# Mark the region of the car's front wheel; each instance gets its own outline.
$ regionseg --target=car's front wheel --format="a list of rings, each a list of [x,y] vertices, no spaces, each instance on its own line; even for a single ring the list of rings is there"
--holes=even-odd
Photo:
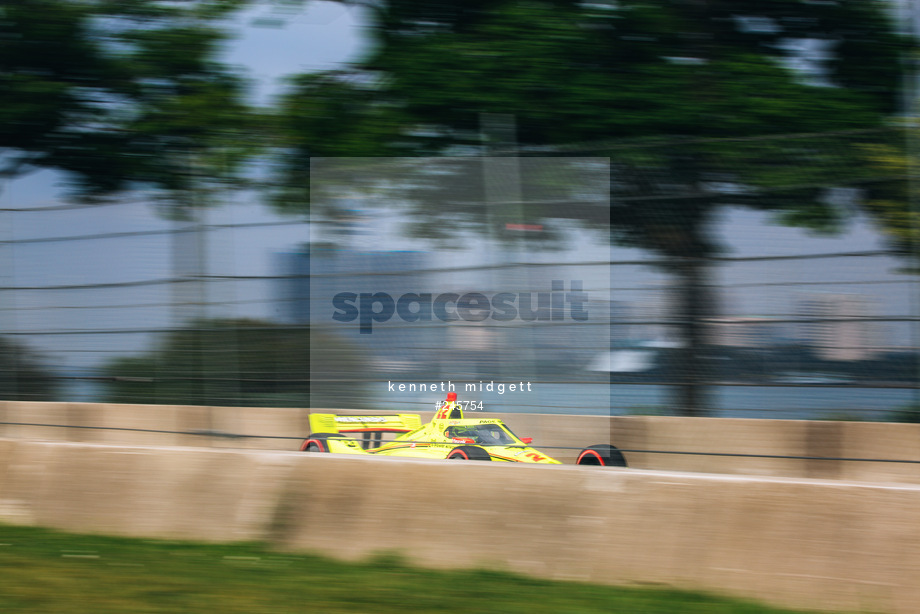
[[[590,446],[582,450],[576,460],[576,465],[592,465],[622,467],[628,467],[624,455],[615,447],[608,444],[599,444]]]
[[[458,460],[481,460],[490,461],[491,457],[485,449],[475,446],[460,446],[451,450],[446,459]]]

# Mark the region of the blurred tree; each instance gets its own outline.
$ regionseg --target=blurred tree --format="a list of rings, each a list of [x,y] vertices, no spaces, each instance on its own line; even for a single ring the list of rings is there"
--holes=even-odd
[[[864,207],[885,231],[893,248],[914,259],[907,270],[914,273],[920,271],[916,258],[920,257],[920,211],[912,200],[920,167],[917,148],[919,133],[916,118],[911,118],[905,125],[903,130],[905,138],[902,142],[874,142],[863,144],[862,149],[865,165],[878,175],[903,177],[904,181],[875,183],[867,186]]]
[[[611,235],[615,241],[652,250],[677,280],[675,305],[682,346],[674,406],[683,415],[705,414],[705,318],[713,313],[713,301],[706,291],[709,261],[720,249],[707,230],[719,207],[742,206],[774,211],[782,222],[832,232],[848,214],[829,189],[878,180],[877,171],[862,164],[860,145],[887,138],[885,119],[897,109],[903,55],[912,43],[897,34],[881,3],[865,0],[810,2],[802,0],[596,1],[390,0],[366,4],[373,18],[375,47],[354,69],[293,79],[279,115],[290,157],[283,173],[284,198],[302,195],[308,180],[305,162],[312,156],[388,155],[393,156],[466,155],[490,152],[479,128],[483,114],[513,114],[520,155],[600,155],[611,159]],[[532,210],[533,217],[577,217],[579,209],[557,206],[551,212]],[[443,206],[419,208],[417,216],[436,218],[453,213]],[[282,199],[282,206],[293,210],[307,201]]]
[[[887,418],[889,422],[912,423],[920,423],[920,406],[913,404],[909,404],[901,407],[890,412]]]
[[[275,398],[295,399],[305,406],[309,387],[309,336],[303,327],[296,330],[254,320],[198,320],[168,335],[160,348],[143,356],[119,358],[111,362],[103,372],[108,378],[106,400],[110,402],[213,405],[259,405]]]
[[[254,120],[242,102],[243,82],[214,61],[224,37],[220,20],[243,4],[245,0],[189,0],[182,2],[149,0],[0,0],[0,151],[0,176],[14,177],[43,168],[65,171],[76,195],[89,199],[131,187],[156,187],[173,202],[187,203],[193,185],[199,193],[214,182],[229,178],[253,145],[247,128]]]
[[[221,406],[309,406],[310,334],[308,327],[283,326],[253,319],[210,319],[191,323],[188,327],[170,332],[160,347],[142,356],[118,358],[105,366],[106,402],[127,403],[216,405]],[[336,373],[360,373],[363,363],[358,355],[338,343],[340,349],[333,364],[314,369],[314,373],[325,373],[324,368]],[[325,339],[330,344],[337,344],[334,339]]]
[[[54,375],[42,362],[41,358],[33,351],[24,345],[0,336],[0,399],[7,400],[40,401],[54,400],[58,387],[58,382]]]

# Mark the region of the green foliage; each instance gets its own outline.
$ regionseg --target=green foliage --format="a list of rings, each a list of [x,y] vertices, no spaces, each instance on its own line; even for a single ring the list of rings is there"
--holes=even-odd
[[[625,412],[626,415],[644,416],[660,416],[671,415],[667,408],[659,405],[636,405],[627,408]]]
[[[54,376],[43,363],[41,357],[35,352],[22,344],[0,336],[0,400],[46,401],[55,400],[58,384]]]
[[[483,3],[456,0],[434,3],[419,0],[377,3],[373,9],[376,45],[356,69],[294,78],[280,110],[289,145],[283,185],[305,185],[304,169],[310,156],[435,155],[487,152],[480,129],[483,114],[513,115],[522,155],[572,155],[572,143],[591,142],[578,153],[610,157],[613,238],[672,257],[705,257],[719,250],[705,231],[713,210],[723,206],[746,206],[778,212],[779,221],[825,232],[837,229],[846,213],[826,201],[827,188],[873,181],[878,174],[864,164],[858,145],[874,141],[872,136],[851,137],[849,130],[884,129],[887,114],[896,108],[902,67],[898,60],[912,44],[896,34],[880,4],[858,0],[830,3],[773,2],[701,3],[643,2],[582,3],[563,0]],[[831,51],[819,74],[809,78],[791,71],[789,42],[807,38],[824,41]],[[417,213],[442,222],[455,212],[442,206],[429,206]],[[287,193],[286,210],[305,209],[304,191]],[[562,206],[534,213],[547,217],[572,215]],[[807,139],[787,137],[799,133],[821,134]],[[486,215],[467,216],[484,227]]]
[[[617,587],[538,579],[494,570],[438,571],[410,567],[393,555],[372,557],[368,562],[347,563],[309,554],[274,551],[260,544],[204,544],[69,534],[30,527],[0,526],[0,569],[0,611],[14,613],[122,614],[126,612],[168,612],[176,614],[212,612],[232,614],[321,612],[331,614],[362,612],[402,613],[409,609],[420,614],[460,610],[482,613],[523,614],[558,613],[585,614],[621,612],[652,614],[790,614],[794,611],[717,595],[664,588]]]
[[[866,186],[865,193],[864,209],[886,235],[890,245],[904,254],[917,258],[920,254],[920,212],[912,201],[917,197],[911,194],[916,188],[916,182],[920,168],[918,160],[917,140],[920,135],[915,121],[905,122],[897,137],[883,142],[864,143],[861,148],[864,166],[877,176],[889,180],[875,182]],[[915,269],[908,268],[905,272],[918,273]]]
[[[308,406],[309,380],[309,331],[304,327],[287,327],[248,319],[218,320],[202,321],[169,333],[159,348],[143,356],[118,358],[105,367],[107,401],[125,403],[290,406]]]
[[[161,188],[172,202],[187,203],[190,189],[235,177],[239,164],[252,150],[251,128],[257,121],[242,104],[243,83],[214,61],[225,36],[219,28],[222,17],[243,4],[243,0],[192,0],[180,3],[157,0],[112,1],[108,0],[1,0],[0,9],[0,115],[0,149],[4,176],[15,176],[46,167],[66,172],[76,195],[87,199],[138,186]]]
[[[920,423],[920,404],[913,403],[904,406],[896,410],[892,411],[888,417],[888,421],[892,422],[909,423]]]
[[[778,221],[822,233],[838,230],[853,212],[828,196],[832,187],[879,185],[879,168],[866,163],[866,146],[890,141],[887,119],[898,107],[905,58],[916,42],[898,35],[883,3],[870,1],[804,2],[796,0],[718,2],[515,0],[493,2],[461,0],[390,0],[372,4],[375,46],[354,69],[293,81],[282,110],[301,114],[282,118],[293,131],[292,164],[282,168],[281,183],[289,187],[303,181],[303,165],[312,156],[354,155],[354,125],[360,124],[362,155],[418,156],[481,155],[508,144],[481,132],[484,117],[497,113],[515,118],[517,152],[524,156],[592,155],[610,158],[610,239],[655,252],[661,265],[678,278],[675,303],[681,314],[678,411],[696,416],[705,404],[693,391],[706,378],[701,320],[715,312],[707,287],[705,263],[722,249],[709,230],[719,208],[740,206],[775,212]],[[483,207],[463,211],[428,193],[414,210],[415,228],[435,234],[442,225],[474,227],[487,234],[496,217]],[[821,41],[828,55],[811,74],[797,73],[789,66],[799,60],[791,50],[803,40]],[[543,209],[525,203],[519,216],[529,221],[556,218],[581,219],[571,199]],[[285,210],[306,209],[306,202],[290,191]],[[306,106],[315,98],[335,100],[334,106]],[[310,132],[322,126],[322,149]],[[896,200],[895,209],[903,211],[906,203]]]
[[[107,403],[180,404],[225,406],[310,406],[310,375],[321,378],[343,373],[361,373],[367,368],[361,355],[347,343],[319,332],[311,332],[307,326],[282,325],[251,319],[206,319],[167,333],[160,346],[144,355],[118,358],[110,362],[104,369]],[[311,334],[315,343],[334,350],[324,364],[310,366]],[[353,390],[355,384],[344,384]]]
[[[344,158],[354,158],[386,154],[386,148],[381,144],[399,138],[401,126],[408,120],[390,105],[375,103],[374,94],[358,83],[352,83],[342,71],[294,76],[289,81],[290,85],[299,95],[283,97],[271,122],[273,143],[282,153],[279,163],[285,179],[273,185],[272,200],[280,209],[292,214],[300,214],[308,211],[311,187],[310,158],[320,156],[338,156]]]

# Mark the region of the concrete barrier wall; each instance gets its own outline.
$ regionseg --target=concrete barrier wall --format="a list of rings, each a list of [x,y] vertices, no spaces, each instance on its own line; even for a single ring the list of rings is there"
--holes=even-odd
[[[533,437],[535,446],[566,463],[573,463],[580,449],[588,445],[609,442],[625,450],[630,466],[638,468],[718,473],[920,483],[920,462],[860,462],[822,459],[856,458],[873,460],[920,461],[920,424],[631,416],[612,417],[490,413],[485,415],[502,417],[518,436]],[[147,445],[172,445],[285,450],[296,450],[309,432],[309,409],[8,402],[0,402],[0,423],[36,424],[49,426],[0,425],[0,436],[29,439]],[[420,412],[424,421],[430,419],[432,412]],[[62,428],[49,425],[67,425],[80,428]]]
[[[309,550],[343,558],[357,558],[388,549],[402,552],[414,565],[501,568],[541,577],[615,584],[667,585],[750,597],[792,607],[900,613],[916,612],[920,597],[920,485],[879,485],[841,481],[713,475],[594,467],[521,465],[342,456],[271,451],[160,447],[138,447],[0,439],[0,522],[152,538],[211,540],[266,540],[286,549]]]
[[[660,453],[626,453],[631,466],[654,469],[737,474],[920,483],[920,424],[818,421],[659,417],[634,417],[611,417],[611,439],[623,450],[648,450]],[[866,460],[858,461],[833,460],[845,458]],[[882,460],[914,462],[876,462]]]

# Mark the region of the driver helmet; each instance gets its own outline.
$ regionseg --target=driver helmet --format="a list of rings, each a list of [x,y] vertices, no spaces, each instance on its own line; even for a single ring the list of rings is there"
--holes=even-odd
[[[456,392],[448,392],[446,399],[442,402],[436,415],[436,419],[458,418],[462,419],[462,411],[458,402]],[[458,415],[454,413],[458,411]]]

